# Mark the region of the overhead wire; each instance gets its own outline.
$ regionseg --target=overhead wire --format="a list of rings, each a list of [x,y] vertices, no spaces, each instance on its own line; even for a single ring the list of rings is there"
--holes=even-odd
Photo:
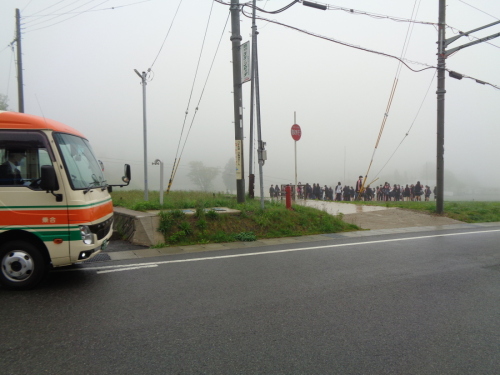
[[[51,14],[36,16],[23,16],[23,19],[31,17],[44,17],[55,16],[51,18],[44,20],[30,20],[22,23],[23,29],[28,30],[23,32],[27,33],[43,29],[56,25],[69,20],[80,15],[91,12],[103,11],[114,10],[147,2],[152,0],[143,0],[128,4],[117,6],[99,9],[94,9],[111,0],[105,0],[98,4],[89,8],[79,12],[74,11],[96,0],[92,0],[78,7],[66,12],[59,14]],[[46,26],[41,26],[42,24],[50,21],[62,16],[66,16],[67,15],[72,15],[72,16]],[[38,25],[42,27],[34,29],[29,29],[36,26]],[[56,11],[56,12],[74,3],[74,2],[62,8]]]
[[[37,15],[34,19],[28,20],[23,22],[23,25],[30,25],[31,27],[39,25],[44,23],[49,22],[57,18],[70,14],[74,11],[97,0],[90,0],[85,3],[78,6],[77,7],[63,13],[54,13],[43,15]],[[59,12],[68,7],[76,3],[79,3],[80,0],[76,0],[59,8],[54,12]],[[34,16],[26,16],[22,18],[31,18]],[[53,17],[47,19],[45,17]],[[39,19],[44,18],[46,19]],[[106,0],[104,1],[110,1]]]
[[[28,17],[32,17],[40,13],[45,11],[46,10],[51,8],[67,0],[60,0],[60,1],[47,7],[40,10],[28,16]]]
[[[427,90],[416,114],[408,130],[405,134],[403,138],[389,158],[383,166],[375,176],[376,177],[378,177],[382,171],[386,166],[395,154],[403,142],[409,134],[418,116],[419,115],[424,103],[427,96],[437,73],[436,69]]]
[[[489,16],[498,20],[500,19],[496,17],[476,7],[462,0],[458,0],[461,2],[481,12]]]
[[[25,33],[36,31],[60,24],[60,23],[65,22],[71,19],[87,12],[109,1],[110,0],[105,0],[100,3],[88,9],[83,12],[75,14],[72,16],[58,22],[45,26],[30,30],[25,31]],[[85,5],[93,1],[93,0],[89,2],[85,4]],[[58,17],[60,16],[55,16],[57,17],[51,18],[53,19]],[[35,26],[36,25],[31,25],[31,27]],[[71,11],[78,9],[76,8]],[[78,7],[79,8],[82,6]]]
[[[402,64],[410,70],[414,72],[420,72],[429,69],[435,69],[435,66],[429,66],[423,69],[417,70],[412,68],[402,59],[396,56],[386,53],[378,51],[373,50],[345,42],[329,37],[328,37],[290,25],[284,23],[258,16],[255,18],[261,20],[279,25],[305,34],[329,41],[352,48],[364,51],[395,59],[402,62]],[[241,13],[248,18],[252,16],[244,12]],[[216,0],[214,1],[220,2],[220,0]]]
[[[214,2],[212,2],[206,26],[201,48],[200,51],[191,89],[186,109],[183,123],[179,140],[176,151],[174,162],[174,166],[172,170],[167,189],[166,193],[168,194],[176,174],[177,167],[175,166],[180,162],[181,156],[179,152],[180,147],[186,123],[190,105],[198,73],[199,67],[205,44],[205,42],[211,18]]]
[[[360,195],[364,191],[365,185],[375,157],[375,154],[378,149],[379,144],[386,124],[397,87],[401,70],[402,61],[399,61],[396,71],[396,73],[391,90],[387,105],[386,110],[383,116],[382,122],[372,155],[368,168],[363,180],[360,191]],[[409,23],[407,31],[405,37],[401,53],[401,59],[403,59],[407,52],[413,29],[413,23]],[[416,17],[420,4],[420,0],[415,0],[412,12],[411,18]]]
[[[230,13],[228,13],[228,16],[218,44],[213,58],[203,87],[200,96],[189,128],[182,148],[180,154],[180,155],[179,159],[182,155],[188,138],[192,127],[202,99],[213,67],[222,39],[229,19]]]
[[[169,28],[166,35],[158,52],[156,56],[149,69],[150,72],[152,68],[159,56],[161,52],[172,27],[175,20],[180,7],[183,1],[184,0],[180,0],[173,18]]]

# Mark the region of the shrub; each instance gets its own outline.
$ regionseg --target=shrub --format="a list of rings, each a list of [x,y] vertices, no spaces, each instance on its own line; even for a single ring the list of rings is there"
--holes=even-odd
[[[206,212],[206,217],[211,220],[219,220],[219,214],[214,210],[212,209]]]

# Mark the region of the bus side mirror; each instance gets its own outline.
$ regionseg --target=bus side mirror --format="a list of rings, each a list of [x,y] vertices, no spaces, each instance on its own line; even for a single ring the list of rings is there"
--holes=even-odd
[[[128,185],[130,183],[131,177],[131,171],[130,166],[129,164],[125,164],[124,171],[124,176],[122,177],[122,181],[126,183]]]
[[[48,193],[52,193],[56,198],[57,203],[62,201],[62,194],[53,194],[54,191],[59,189],[58,183],[54,167],[50,165],[42,165],[41,168],[41,178],[40,187]]]

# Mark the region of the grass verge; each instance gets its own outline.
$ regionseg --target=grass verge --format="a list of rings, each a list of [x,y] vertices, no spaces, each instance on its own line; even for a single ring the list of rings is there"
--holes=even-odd
[[[308,207],[294,206],[293,210],[289,210],[281,203],[265,201],[265,209],[260,209],[260,200],[247,199],[244,204],[239,204],[234,196],[197,192],[171,192],[164,199],[164,204],[160,206],[158,192],[150,192],[148,202],[143,202],[143,191],[118,191],[112,193],[113,202],[115,206],[120,206],[138,211],[155,210],[160,210],[160,225],[158,229],[163,235],[165,239],[164,245],[184,245],[204,243],[230,242],[237,241],[252,241],[257,239],[286,237],[360,230],[357,226],[343,222],[342,215],[334,216],[330,215],[323,211]],[[213,211],[203,210],[212,207],[226,207],[239,210],[241,215],[220,215]],[[196,209],[196,215],[186,215],[181,210],[187,208]]]
[[[444,216],[457,220],[469,223],[492,222],[500,222],[500,202],[494,201],[449,201],[451,202],[444,201]],[[344,202],[364,205],[368,205],[388,207],[394,207],[407,209],[427,212],[432,214],[436,214],[436,203],[431,201],[427,202],[423,201],[418,202],[412,201],[398,201],[400,202],[392,201],[386,202],[374,201],[369,202]]]

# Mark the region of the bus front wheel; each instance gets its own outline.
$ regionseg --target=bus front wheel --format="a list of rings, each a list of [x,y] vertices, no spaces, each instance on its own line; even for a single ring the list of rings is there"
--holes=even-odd
[[[30,289],[36,286],[44,277],[48,270],[48,264],[38,249],[31,243],[23,241],[10,241],[0,247],[0,283],[10,289],[16,289],[21,290]]]

